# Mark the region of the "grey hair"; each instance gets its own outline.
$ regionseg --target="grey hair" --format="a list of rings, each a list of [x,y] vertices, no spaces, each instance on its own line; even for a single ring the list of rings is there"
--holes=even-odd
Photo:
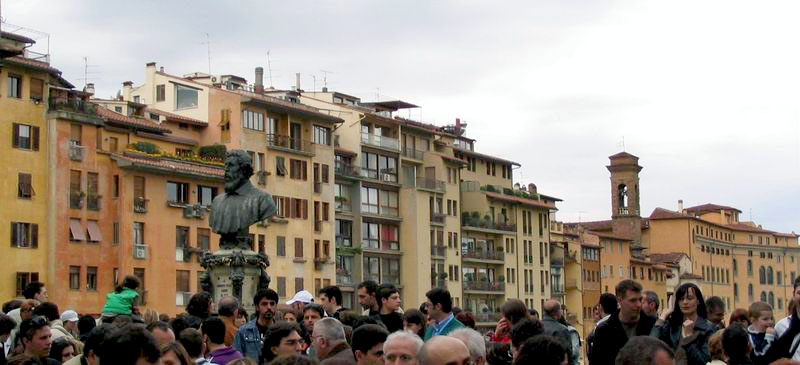
[[[482,335],[475,330],[468,328],[461,328],[451,332],[448,336],[456,338],[464,342],[470,352],[470,356],[474,362],[481,358],[486,360],[486,344]]]
[[[674,351],[662,341],[657,338],[648,336],[634,336],[620,350],[615,360],[616,365],[654,364],[656,355],[661,352],[665,352],[671,360],[675,358]]]
[[[415,353],[419,353],[424,343],[421,338],[417,335],[409,331],[396,331],[388,336],[384,343],[383,348],[385,352],[386,349],[392,342],[405,340],[410,342],[414,345],[415,349]]]
[[[334,318],[330,317],[326,317],[318,321],[314,325],[314,334],[320,334],[324,338],[328,340],[334,341],[339,340],[346,340],[344,328],[341,322]]]
[[[658,294],[653,291],[646,291],[644,294],[645,298],[647,299],[648,303],[655,303],[656,307],[656,311],[659,307],[659,299]]]

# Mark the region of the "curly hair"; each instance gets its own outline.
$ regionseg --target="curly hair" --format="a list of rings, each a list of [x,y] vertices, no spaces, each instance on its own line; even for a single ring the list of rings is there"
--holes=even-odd
[[[253,161],[249,154],[243,150],[231,150],[226,153],[226,160],[229,158],[234,158],[234,160],[239,166],[239,168],[244,177],[249,179],[254,173]]]

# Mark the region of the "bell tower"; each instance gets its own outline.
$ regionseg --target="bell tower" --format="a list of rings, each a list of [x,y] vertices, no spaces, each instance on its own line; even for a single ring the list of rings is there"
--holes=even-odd
[[[617,154],[610,156],[610,165],[606,167],[610,172],[612,212],[612,226],[613,232],[631,238],[636,242],[640,242],[641,232],[639,173],[643,168],[638,163],[639,158],[626,152],[622,152]]]

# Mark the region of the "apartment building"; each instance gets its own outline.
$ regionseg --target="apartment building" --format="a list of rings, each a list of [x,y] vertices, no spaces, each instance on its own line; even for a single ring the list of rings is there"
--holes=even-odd
[[[29,50],[35,41],[17,34],[2,32],[0,37],[0,122],[3,126],[0,131],[3,142],[0,146],[2,161],[0,169],[5,177],[0,185],[0,198],[3,202],[3,208],[0,212],[3,221],[0,225],[0,234],[10,239],[8,244],[0,245],[0,257],[11,258],[0,270],[0,297],[9,298],[22,295],[22,290],[30,281],[47,280],[50,274],[47,265],[53,242],[47,234],[52,228],[48,216],[48,192],[51,182],[48,178],[50,163],[48,156],[53,145],[53,133],[48,124],[46,117],[51,88],[72,88],[71,84],[61,77],[61,72],[50,65],[48,54],[40,54]]]

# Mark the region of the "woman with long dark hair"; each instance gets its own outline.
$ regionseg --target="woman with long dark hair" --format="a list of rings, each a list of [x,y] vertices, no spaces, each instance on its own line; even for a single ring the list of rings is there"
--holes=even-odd
[[[676,359],[685,358],[688,365],[706,365],[711,359],[708,343],[710,337],[713,333],[714,327],[707,319],[707,311],[702,293],[696,285],[691,283],[686,283],[679,287],[672,298],[673,304],[664,310],[650,334],[658,338],[676,351]]]

